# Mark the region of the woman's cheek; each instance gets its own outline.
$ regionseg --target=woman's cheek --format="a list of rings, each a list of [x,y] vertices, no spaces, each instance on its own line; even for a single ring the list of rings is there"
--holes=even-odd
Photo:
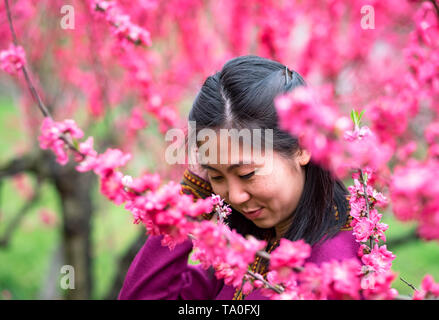
[[[226,192],[225,188],[218,183],[214,182],[212,183],[211,181],[211,185],[213,193],[217,194],[218,195],[225,200]]]

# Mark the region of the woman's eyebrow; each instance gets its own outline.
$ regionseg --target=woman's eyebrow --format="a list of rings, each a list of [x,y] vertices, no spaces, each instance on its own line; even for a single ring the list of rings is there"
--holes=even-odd
[[[231,165],[227,168],[227,172],[229,172],[235,168],[243,165],[248,163],[240,162],[239,163]],[[201,164],[202,167],[206,169],[208,169],[221,173],[221,171],[217,169],[205,164]]]
[[[221,172],[219,170],[214,168],[208,165],[202,164],[201,163],[201,167],[206,168],[204,169],[209,169],[217,172]]]

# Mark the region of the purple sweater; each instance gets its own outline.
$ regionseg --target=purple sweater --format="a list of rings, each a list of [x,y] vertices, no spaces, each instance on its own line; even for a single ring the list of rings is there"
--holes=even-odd
[[[161,245],[161,236],[150,236],[131,264],[118,298],[122,300],[152,300],[165,299],[174,300],[178,299],[191,300],[199,299],[204,300],[232,300],[235,291],[233,287],[224,284],[223,280],[219,280],[207,270],[202,269],[200,265],[188,265],[188,257],[192,249],[192,242],[188,240],[176,246],[172,251]],[[339,231],[336,236],[322,243],[313,246],[311,255],[306,262],[313,262],[317,264],[334,259],[339,260],[350,258],[358,258],[357,254],[359,247],[351,231]],[[255,290],[246,297],[247,300],[260,300],[268,298],[260,294],[259,290]]]

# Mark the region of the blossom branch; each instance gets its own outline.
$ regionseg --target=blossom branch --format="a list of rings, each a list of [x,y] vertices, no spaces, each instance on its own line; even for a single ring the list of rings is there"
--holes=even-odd
[[[272,290],[277,293],[280,294],[284,292],[284,290],[282,287],[273,285],[262,277],[260,274],[255,273],[250,270],[248,270],[247,273],[249,275],[255,279],[261,281],[267,288]]]
[[[15,230],[19,227],[20,223],[26,214],[37,204],[41,197],[41,186],[43,181],[42,177],[38,176],[36,180],[33,193],[31,197],[20,209],[15,215],[12,220],[6,228],[5,232],[0,238],[0,247],[7,247],[13,234]]]
[[[404,278],[400,277],[400,280],[403,282],[411,288],[416,291],[418,291],[418,289],[413,285],[405,280]]]
[[[268,281],[266,280],[260,275],[251,271],[252,270],[248,270],[245,272],[255,280],[258,280],[262,282],[268,289],[272,290],[277,293],[280,294],[283,292],[283,288],[279,287],[281,286],[276,286],[272,284]],[[256,252],[256,255],[269,260],[270,258],[270,254],[265,251],[261,250]],[[188,234],[188,236],[191,240],[196,241],[197,239],[194,235],[190,234]]]
[[[23,64],[21,68],[27,84],[28,88],[30,91],[32,96],[37,103],[37,105],[44,116],[45,117],[53,120],[52,116],[44,104],[30,78],[29,74],[25,65]],[[11,12],[8,0],[4,0],[10,31],[12,35],[14,45],[18,47],[18,41],[13,24]],[[75,152],[84,159],[86,155],[80,152],[68,138],[65,134],[61,133],[59,138],[64,141],[68,148]]]
[[[261,250],[259,251],[257,251],[256,254],[258,256],[269,261],[271,257],[271,256],[268,252]],[[292,269],[296,272],[301,272],[305,269],[302,267],[293,267]]]
[[[37,102],[38,106],[45,117],[50,117],[51,119],[51,116],[49,112],[43,103],[34,86],[31,81],[25,65],[24,64],[21,68],[25,78],[26,82],[28,85],[28,87],[31,92],[32,96]],[[9,26],[12,36],[14,45],[18,47],[18,40],[14,29],[11,15],[11,11],[9,6],[9,2],[8,0],[4,0]]]
[[[370,215],[370,211],[369,198],[367,191],[367,182],[365,179],[363,172],[363,171],[360,167],[359,171],[360,175],[360,180],[362,184],[364,192],[364,196],[366,204],[366,209],[367,217],[371,216]],[[373,240],[372,235],[369,240],[370,247],[372,250],[373,246]]]

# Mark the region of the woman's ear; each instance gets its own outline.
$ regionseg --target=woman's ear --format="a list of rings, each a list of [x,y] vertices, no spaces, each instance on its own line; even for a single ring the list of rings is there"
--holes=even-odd
[[[309,163],[311,156],[311,152],[306,149],[300,149],[299,151],[298,160],[300,165],[303,166],[307,165]]]

